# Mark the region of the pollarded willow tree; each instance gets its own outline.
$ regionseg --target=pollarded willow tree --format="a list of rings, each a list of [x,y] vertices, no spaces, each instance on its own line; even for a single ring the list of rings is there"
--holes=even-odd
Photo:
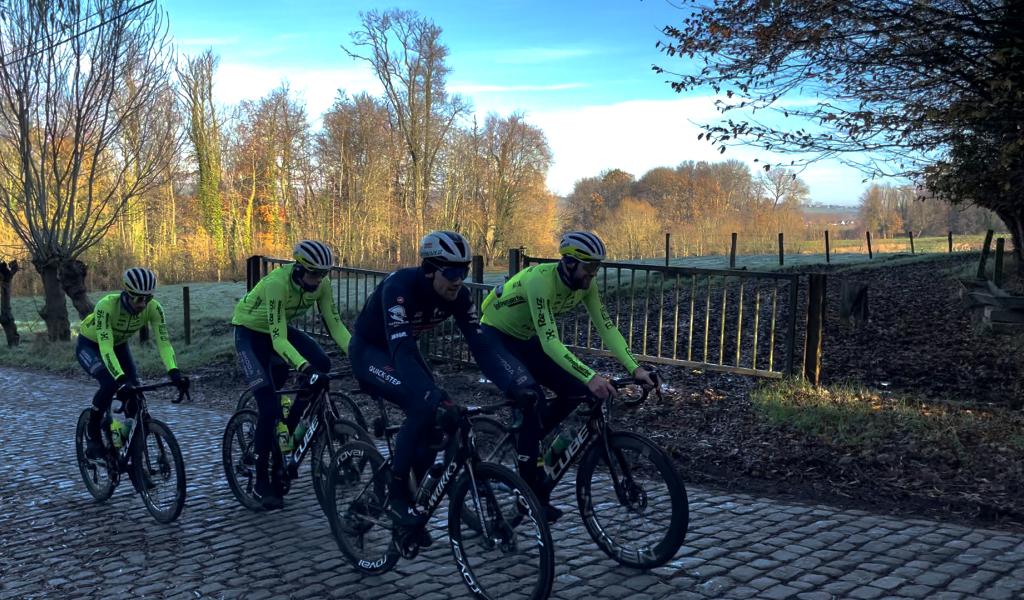
[[[778,0],[717,0],[685,6],[681,25],[664,27],[660,49],[680,61],[653,67],[656,72],[672,75],[671,84],[679,93],[711,88],[718,95],[722,121],[704,124],[705,136],[723,147],[735,143],[758,145],[769,151],[802,153],[796,165],[831,156],[856,167],[869,176],[901,176],[915,179],[931,193],[955,203],[972,203],[994,210],[1012,232],[1018,263],[1023,270],[1024,204],[1020,191],[1024,178],[1024,50],[1024,4],[1009,0]]]
[[[48,2],[15,0],[5,5],[0,31],[0,200],[4,218],[27,248],[44,285],[44,305],[40,312],[51,340],[69,339],[70,333],[64,290],[76,289],[76,307],[84,295],[84,286],[67,278],[84,276],[83,270],[70,268],[87,249],[96,244],[132,199],[143,195],[161,183],[168,153],[177,148],[177,133],[158,102],[169,86],[170,48],[166,22],[153,0],[131,3],[120,0],[63,0]]]

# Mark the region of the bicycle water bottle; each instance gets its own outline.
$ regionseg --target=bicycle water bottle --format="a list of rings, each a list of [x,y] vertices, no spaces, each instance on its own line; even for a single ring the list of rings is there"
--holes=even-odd
[[[288,416],[293,403],[293,397],[290,395],[281,395],[282,417],[283,419],[287,419]]]
[[[556,437],[547,451],[544,456],[544,462],[547,466],[552,467],[558,462],[572,441],[570,437],[564,433],[560,432]]]
[[[278,423],[276,429],[276,433],[278,444],[282,454],[288,454],[293,450],[292,437],[286,424],[283,421]]]
[[[293,436],[293,445],[297,445],[301,443],[304,437],[307,430],[307,426],[304,419],[297,424]]]
[[[426,508],[430,497],[437,485],[443,469],[441,464],[435,463],[425,474],[420,484],[416,499],[416,503],[422,507]]]
[[[125,422],[115,418],[110,421],[111,441],[115,449],[120,449],[124,444],[128,435],[128,428]]]

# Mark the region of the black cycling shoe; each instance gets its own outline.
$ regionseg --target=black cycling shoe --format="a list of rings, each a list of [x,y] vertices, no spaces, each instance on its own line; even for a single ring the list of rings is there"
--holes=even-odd
[[[414,537],[418,545],[422,548],[429,548],[433,543],[433,539],[425,526],[419,530]]]
[[[396,528],[408,528],[419,527],[425,524],[425,516],[410,499],[400,494],[391,496],[389,507],[389,515]]]
[[[544,512],[545,518],[548,524],[553,524],[559,520],[563,515],[563,511],[557,508],[548,502],[542,506],[542,511]]]
[[[86,436],[86,447],[85,454],[87,458],[97,460],[104,458],[106,453],[105,449],[102,442],[99,438],[93,438]]]
[[[253,490],[253,496],[260,501],[263,509],[268,510],[275,510],[283,508],[283,498],[276,493],[273,485],[268,482],[258,480]]]

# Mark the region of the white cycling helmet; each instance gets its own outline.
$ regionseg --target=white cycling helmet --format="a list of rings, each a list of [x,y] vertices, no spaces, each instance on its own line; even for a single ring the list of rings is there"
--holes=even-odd
[[[562,237],[559,244],[559,251],[561,255],[571,257],[586,262],[602,261],[606,259],[607,252],[604,244],[596,234],[584,231],[568,231]]]
[[[152,271],[146,268],[138,267],[133,267],[125,271],[123,275],[123,286],[124,290],[132,294],[139,295],[153,295],[156,285],[156,276]]]
[[[471,251],[469,243],[461,234],[450,231],[433,231],[424,236],[421,241],[419,253],[421,258],[450,263],[469,263],[471,259]]]
[[[334,263],[333,253],[328,246],[321,242],[313,240],[302,240],[296,244],[293,250],[293,257],[296,263],[309,270],[314,271],[326,271],[330,270]]]

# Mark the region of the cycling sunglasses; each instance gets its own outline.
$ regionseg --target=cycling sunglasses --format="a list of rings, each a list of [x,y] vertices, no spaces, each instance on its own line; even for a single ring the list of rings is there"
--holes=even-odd
[[[155,297],[151,294],[138,294],[131,292],[125,291],[130,301],[137,302],[141,301],[147,304]]]
[[[596,275],[602,264],[600,261],[589,261],[587,262],[581,262],[583,272],[588,275]]]
[[[455,281],[467,279],[470,268],[468,264],[462,263],[433,263],[444,278],[450,281]]]

